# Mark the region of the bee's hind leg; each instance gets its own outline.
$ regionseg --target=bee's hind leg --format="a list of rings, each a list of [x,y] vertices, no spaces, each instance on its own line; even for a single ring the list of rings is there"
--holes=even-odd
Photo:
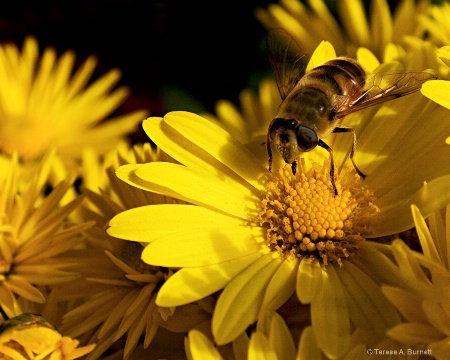
[[[335,171],[333,155],[332,149],[323,141],[319,139],[318,145],[328,151],[330,155],[330,179],[335,196],[336,195],[338,195],[338,193],[335,182]]]
[[[337,133],[352,132],[353,136],[353,142],[352,147],[350,153],[350,159],[356,171],[360,177],[365,178],[367,175],[360,171],[355,162],[353,158],[356,149],[357,141],[355,130],[352,128],[342,127],[338,127],[333,130],[334,133]]]

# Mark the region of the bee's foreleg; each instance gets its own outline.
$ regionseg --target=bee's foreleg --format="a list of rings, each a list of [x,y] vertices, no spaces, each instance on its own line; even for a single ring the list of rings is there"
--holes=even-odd
[[[325,149],[329,152],[330,156],[330,178],[331,182],[335,195],[338,195],[338,193],[335,182],[335,174],[334,176],[335,171],[333,155],[332,149],[323,141],[319,139],[318,145]]]
[[[291,165],[291,170],[293,175],[297,174],[296,173],[297,167],[297,162],[294,160]]]
[[[352,132],[353,136],[353,142],[352,147],[350,153],[350,160],[351,160],[354,167],[359,176],[360,176],[364,179],[367,175],[360,171],[355,162],[353,158],[355,153],[357,142],[356,134],[354,129],[352,128],[342,127],[338,127],[333,130],[334,133],[337,133]]]

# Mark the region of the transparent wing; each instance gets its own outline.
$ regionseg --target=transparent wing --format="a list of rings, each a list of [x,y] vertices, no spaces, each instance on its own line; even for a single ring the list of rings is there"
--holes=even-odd
[[[271,64],[275,74],[277,83],[282,100],[284,100],[289,93],[302,76],[304,66],[301,60],[303,58],[304,54],[302,50],[290,35],[284,30],[280,28],[270,29],[268,35],[267,42],[269,57]]]
[[[425,72],[409,72],[387,73],[380,72],[367,79],[362,94],[355,98],[350,96],[351,100],[345,101],[345,105],[341,106],[336,112],[336,117],[341,117],[362,109],[401,97],[412,93],[420,89],[421,85],[425,82],[437,78],[433,74]]]

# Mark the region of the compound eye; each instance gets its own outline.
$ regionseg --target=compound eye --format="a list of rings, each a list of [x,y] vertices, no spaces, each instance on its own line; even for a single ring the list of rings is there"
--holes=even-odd
[[[311,150],[315,148],[318,144],[319,139],[315,131],[308,127],[304,126],[299,126],[298,130],[297,131],[297,141],[298,145],[302,150],[306,152]]]

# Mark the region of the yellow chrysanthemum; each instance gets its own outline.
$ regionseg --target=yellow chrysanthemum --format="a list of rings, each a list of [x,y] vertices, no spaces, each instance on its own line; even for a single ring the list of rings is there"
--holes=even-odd
[[[442,46],[450,44],[450,3],[443,1],[436,5],[428,6],[424,12],[417,15],[418,29],[420,29],[421,35],[433,43],[438,46]]]
[[[328,140],[336,156],[339,175],[336,180],[339,195],[333,196],[327,163],[328,152],[316,150],[305,154],[298,172],[295,176],[284,166],[270,174],[267,170],[267,157],[259,157],[221,128],[199,116],[182,112],[169,113],[163,118],[150,118],[144,121],[144,129],[154,142],[182,165],[157,162],[147,164],[122,166],[116,173],[120,178],[136,187],[180,199],[192,204],[155,205],[129,210],[116,216],[110,223],[109,233],[116,237],[148,243],[141,258],[149,264],[181,268],[163,286],[158,294],[157,305],[172,306],[190,303],[223,289],[216,305],[212,321],[212,330],[216,343],[224,344],[233,340],[265,310],[278,309],[295,290],[301,302],[311,304],[312,326],[320,348],[329,357],[341,356],[349,345],[353,326],[366,331],[369,345],[377,344],[384,336],[384,330],[401,319],[381,294],[379,287],[380,282],[396,283],[398,279],[387,259],[373,248],[365,239],[396,233],[411,228],[414,224],[408,215],[410,203],[417,202],[427,215],[443,204],[450,195],[447,190],[449,177],[437,177],[450,173],[449,148],[443,143],[450,126],[446,121],[449,111],[422,97],[419,93],[347,117],[345,125],[357,125],[358,149],[354,160],[368,177],[363,181],[345,165],[351,148],[351,137],[336,136]]]
[[[256,9],[256,16],[266,28],[283,27],[306,52],[311,54],[321,41],[326,40],[331,42],[335,47],[338,54],[354,56],[357,48],[362,47],[369,49],[380,59],[382,60],[386,45],[392,42],[399,44],[405,36],[419,34],[417,23],[417,17],[424,12],[427,6],[427,1],[421,1],[416,5],[414,0],[403,0],[397,6],[392,16],[387,0],[372,0],[370,7],[370,18],[367,17],[363,1],[359,0],[338,0],[336,4],[339,22],[333,16],[323,0],[309,0],[305,6],[300,0],[281,0],[280,5],[274,4],[269,5],[267,9]],[[433,19],[429,20],[433,24]]]
[[[81,197],[61,207],[60,201],[71,186],[73,179],[69,179],[53,188],[49,195],[43,196],[52,159],[51,154],[34,168],[33,175],[22,178],[19,172],[17,156],[13,155],[8,167],[2,167],[0,174],[0,256],[1,263],[0,281],[0,306],[9,318],[22,312],[19,305],[19,300],[23,299],[43,304],[45,297],[38,287],[59,284],[73,279],[77,277],[76,273],[68,271],[69,265],[62,256],[76,245],[81,244],[82,237],[81,233],[93,224],[86,223],[73,224],[66,219],[79,206]],[[22,188],[18,189],[18,184],[25,184]]]
[[[63,336],[50,324],[45,321],[42,317],[31,314],[23,314],[3,323],[0,329],[0,360],[29,360],[33,359],[52,360],[70,360],[79,358],[91,352],[95,346],[94,344],[78,348],[79,342],[69,337]]]
[[[0,47],[0,76],[2,80],[0,86],[0,153],[7,154],[18,153],[21,159],[32,160],[41,157],[50,147],[55,147],[68,166],[81,156],[81,149],[91,146],[101,153],[114,148],[118,141],[136,128],[137,123],[145,116],[146,112],[141,110],[115,117],[103,122],[124,100],[128,95],[128,90],[123,87],[112,90],[120,77],[120,72],[115,69],[88,85],[96,64],[95,57],[89,57],[76,72],[72,73],[76,55],[70,50],[58,58],[54,49],[47,48],[39,58],[38,42],[30,37],[25,40],[21,53],[15,45],[7,44]]]
[[[97,191],[84,189],[87,201],[81,210],[82,218],[87,221],[95,221],[96,225],[85,232],[88,241],[92,246],[76,252],[76,269],[81,272],[84,278],[55,289],[57,299],[66,301],[78,298],[79,305],[63,316],[62,328],[65,333],[97,344],[96,349],[89,355],[88,359],[97,359],[117,341],[124,339],[123,358],[129,358],[142,336],[144,349],[148,347],[155,336],[160,325],[172,331],[186,331],[199,322],[207,320],[211,317],[197,305],[188,305],[177,308],[156,306],[155,301],[159,288],[172,273],[170,269],[145,264],[140,258],[143,248],[139,243],[119,240],[108,235],[104,229],[110,219],[116,214],[127,209],[154,204],[176,202],[164,196],[143,191],[130,186],[116,178],[114,167],[110,166],[106,171],[109,182],[106,187]],[[118,154],[118,163],[144,163],[167,159],[166,155],[151,148],[148,143],[143,146],[135,146],[132,151]]]
[[[449,204],[444,211],[437,211],[428,218],[428,227],[417,206],[412,206],[412,213],[424,255],[416,253],[405,246],[401,241],[393,242],[394,253],[398,266],[398,271],[406,280],[399,286],[385,286],[382,290],[406,320],[406,322],[398,325],[388,331],[388,335],[394,339],[406,345],[412,344],[422,347],[417,350],[416,354],[432,355],[436,359],[442,360],[447,359],[450,352],[450,265],[449,246],[450,242],[449,231],[450,208]],[[428,267],[427,272],[421,266]]]

